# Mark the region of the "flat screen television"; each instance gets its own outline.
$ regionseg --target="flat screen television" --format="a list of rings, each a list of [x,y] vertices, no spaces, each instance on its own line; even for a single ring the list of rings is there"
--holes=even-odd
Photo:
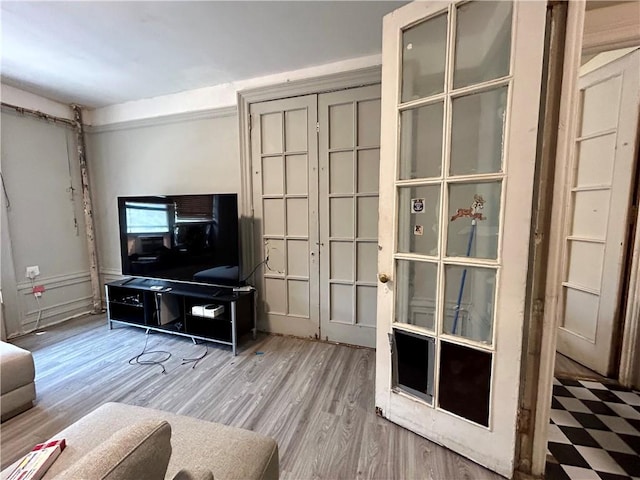
[[[122,266],[123,275],[219,285],[240,285],[240,255],[237,194],[201,194],[194,195],[139,196],[119,197],[118,202]]]

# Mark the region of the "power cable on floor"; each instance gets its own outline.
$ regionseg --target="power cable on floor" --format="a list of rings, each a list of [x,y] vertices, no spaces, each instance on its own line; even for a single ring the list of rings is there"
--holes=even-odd
[[[148,342],[149,336],[149,330],[147,330],[145,334],[145,344],[143,349],[141,353],[129,359],[128,363],[131,365],[137,364],[140,365],[159,365],[162,369],[162,373],[165,374],[166,370],[164,363],[170,359],[172,355],[171,353],[166,351],[158,350],[147,351]],[[159,359],[153,359],[147,360],[141,359],[144,355],[160,354],[165,355],[165,358]]]
[[[183,358],[182,361],[181,365],[185,365],[191,363],[192,363],[191,369],[192,368],[193,370],[197,366],[198,362],[207,356],[208,352],[208,344],[205,343],[205,350],[203,354],[197,357],[191,358]]]

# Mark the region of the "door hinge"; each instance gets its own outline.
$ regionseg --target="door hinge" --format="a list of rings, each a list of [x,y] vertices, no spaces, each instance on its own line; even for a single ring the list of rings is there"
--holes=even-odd
[[[390,351],[393,355],[394,345],[394,336],[392,332],[390,333],[388,333],[388,338],[390,350]]]
[[[250,132],[252,129],[252,120],[253,114],[249,114],[248,121],[248,126]]]
[[[528,433],[530,430],[531,410],[527,409],[518,409],[517,426],[517,430],[521,433]]]
[[[318,134],[320,130],[320,126],[319,122],[316,122],[316,131]]]

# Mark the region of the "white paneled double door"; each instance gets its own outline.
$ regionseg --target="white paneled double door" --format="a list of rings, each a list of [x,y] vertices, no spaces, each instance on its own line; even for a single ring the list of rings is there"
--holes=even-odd
[[[251,104],[251,150],[254,221],[254,255],[256,263],[265,262],[255,277],[260,299],[258,308],[259,328],[265,331],[371,347],[375,347],[378,198],[380,125],[380,86],[372,86]]]

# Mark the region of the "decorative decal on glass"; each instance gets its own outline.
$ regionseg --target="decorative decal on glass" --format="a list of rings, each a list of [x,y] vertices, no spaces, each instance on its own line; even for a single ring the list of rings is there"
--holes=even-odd
[[[450,220],[447,233],[447,243],[446,254],[450,257],[465,257],[491,259],[497,258],[500,211],[501,181],[496,181],[477,183],[457,183],[449,185],[449,202]]]
[[[425,199],[423,198],[415,198],[411,200],[411,213],[422,213],[424,212],[425,204]]]
[[[435,256],[438,252],[438,240],[439,234],[438,221],[440,213],[440,186],[436,185],[399,187],[398,220],[398,252],[407,253],[415,253],[423,255]],[[420,229],[415,228],[420,225]]]

